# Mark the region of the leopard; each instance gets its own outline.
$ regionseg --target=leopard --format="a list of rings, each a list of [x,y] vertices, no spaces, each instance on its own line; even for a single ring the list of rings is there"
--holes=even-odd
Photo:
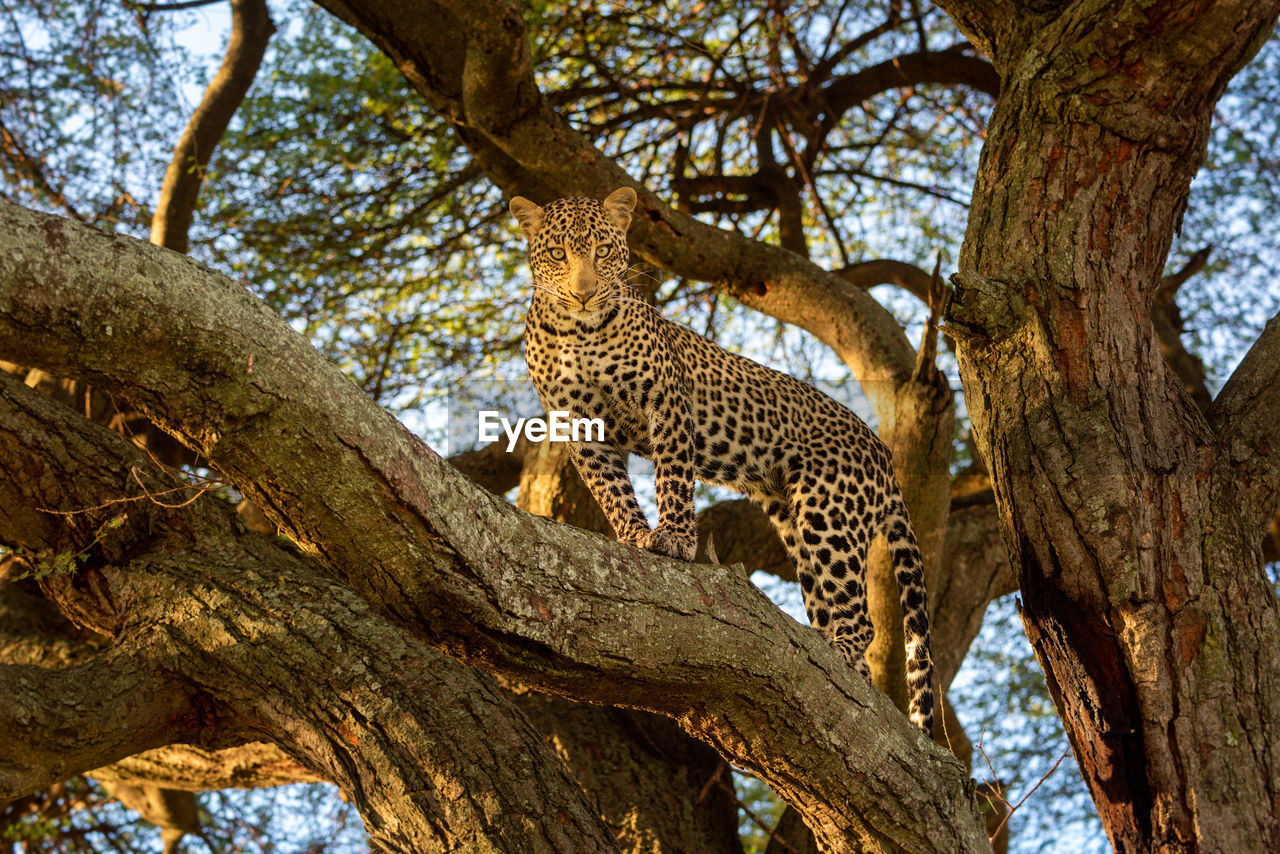
[[[866,565],[868,550],[877,534],[887,538],[904,621],[909,719],[929,738],[933,730],[934,704],[929,615],[921,555],[886,444],[854,413],[810,384],[724,349],[707,338],[666,318],[631,285],[627,235],[639,196],[626,186],[603,198],[560,198],[542,206],[516,195],[508,206],[527,242],[533,287],[525,318],[524,341],[527,369],[544,409],[599,421],[605,429],[567,444],[573,464],[623,544],[691,562],[697,551],[694,480],[728,488],[752,499],[767,514],[795,567],[808,619],[858,675],[870,680],[865,654],[875,634],[867,606]],[[659,521],[651,528],[627,472],[629,453],[651,461]]]

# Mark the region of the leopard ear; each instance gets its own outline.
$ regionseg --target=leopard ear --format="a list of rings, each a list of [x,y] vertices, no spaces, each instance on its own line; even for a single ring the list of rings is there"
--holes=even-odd
[[[509,204],[509,210],[519,223],[522,231],[528,240],[532,240],[539,230],[542,224],[544,215],[544,209],[524,197],[517,196],[512,198]]]
[[[611,223],[625,232],[629,227],[631,220],[631,215],[637,203],[637,194],[632,188],[623,187],[610,194],[603,202],[606,215]]]

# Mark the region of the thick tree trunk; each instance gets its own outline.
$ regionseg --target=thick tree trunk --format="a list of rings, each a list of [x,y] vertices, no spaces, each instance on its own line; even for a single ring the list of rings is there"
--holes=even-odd
[[[1275,22],[1276,2],[1212,4],[1084,3],[1063,11],[992,17],[984,4],[944,3],[994,56],[1006,82],[991,120],[950,316],[975,435],[990,467],[1005,536],[1023,589],[1023,619],[1112,842],[1118,851],[1275,851],[1280,845],[1280,628],[1276,600],[1262,573],[1260,540],[1274,507],[1275,435],[1244,422],[1209,425],[1165,363],[1149,309],[1192,177],[1201,162],[1214,104],[1233,70],[1246,60]],[[1246,393],[1274,419],[1274,392],[1255,384]]]

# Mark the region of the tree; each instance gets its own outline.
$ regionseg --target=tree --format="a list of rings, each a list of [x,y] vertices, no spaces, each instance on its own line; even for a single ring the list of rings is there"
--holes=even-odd
[[[1202,422],[1186,416],[1202,450],[1235,436],[1241,471],[1214,460],[1199,473],[1232,514],[1196,567],[1231,565],[1249,625],[1227,632],[1221,610],[1151,599],[1190,566],[1168,536],[1199,540],[1208,509],[1175,532],[1126,510],[1118,453],[1069,469],[1055,448],[1092,452],[1104,425],[1144,426],[1132,413],[1180,399],[1155,343],[1182,345],[1148,318],[1178,207],[1116,239],[1091,187],[1101,181],[1117,199],[1143,188],[1179,200],[1202,150],[1214,99],[1275,19],[1242,4],[1144,22],[1135,3],[1104,45],[1090,42],[1093,9],[949,9],[994,67],[964,50],[929,51],[930,16],[892,4],[861,36],[840,38],[838,13],[820,54],[790,27],[784,6],[715,8],[763,58],[736,76],[714,70],[740,55],[586,5],[581,23],[531,47],[526,26],[555,31],[556,10],[483,3],[429,4],[409,15],[394,4],[323,4],[377,43],[432,108],[453,152],[469,156],[458,186],[482,180],[536,198],[604,192],[633,180],[618,166],[639,128],[654,129],[636,171],[664,175],[677,207],[647,192],[631,241],[643,260],[811,331],[862,379],[894,454],[931,567],[944,687],[958,667],[1004,564],[981,547],[996,522],[989,503],[952,501],[953,402],[934,365],[934,333],[914,353],[896,322],[862,288],[881,280],[902,283],[942,312],[941,292],[910,264],[855,261],[833,216],[826,181],[854,175],[847,144],[832,143],[853,107],[898,86],[936,83],[999,94],[983,160],[1035,138],[1049,141],[1022,157],[1053,177],[1063,161],[1094,182],[1081,198],[1027,169],[984,167],[947,327],[955,338],[975,430],[1026,596],[1028,626],[1116,847],[1248,848],[1277,833],[1257,809],[1274,789],[1275,762],[1235,755],[1229,768],[1201,767],[1159,743],[1160,699],[1182,684],[1198,744],[1227,744],[1234,737],[1206,722],[1200,687],[1220,697],[1252,650],[1266,691],[1276,622],[1257,547],[1276,504],[1267,422],[1275,322]],[[11,383],[5,384],[9,522],[0,540],[29,550],[47,599],[115,642],[68,673],[9,666],[0,675],[14,687],[33,776],[12,784],[14,794],[67,773],[52,757],[69,749],[84,770],[149,745],[119,742],[121,731],[218,747],[262,736],[352,795],[377,845],[591,849],[615,844],[598,805],[605,775],[568,774],[541,738],[566,707],[544,718],[437,649],[505,679],[572,698],[658,711],[773,784],[833,851],[868,843],[951,850],[982,846],[973,794],[958,763],[907,738],[892,710],[841,671],[821,644],[777,616],[733,570],[675,565],[520,516],[471,487],[390,421],[237,287],[156,251],[10,208],[0,283],[0,355],[97,384],[142,409],[254,501],[309,557],[249,534],[206,497],[182,513],[141,501],[120,504],[122,473],[137,470],[143,500],[173,487],[128,447]],[[1124,99],[1185,98],[1194,134],[1144,136],[1106,111],[1143,68],[1108,57],[1172,51],[1200,26],[1223,40],[1207,84],[1183,66]],[[51,698],[80,698],[83,685],[119,678],[155,691],[149,707],[123,717],[109,702],[83,706],[83,720],[122,720],[117,736],[59,743]],[[1081,113],[1050,120],[1036,104],[1057,103],[1025,68],[1032,36],[1062,50],[1060,84],[1097,55]],[[1037,410],[1012,397],[1027,356],[1045,388],[1070,390],[1074,409],[1048,437],[1017,419]],[[1019,256],[974,247],[1021,247],[1024,228],[1064,216],[1097,239],[1057,246],[1048,265],[1028,247],[1017,277],[1003,270]],[[626,37],[647,26],[672,55],[695,53],[713,72],[672,80],[625,53]],[[1177,561],[1128,561],[1147,583],[1085,596],[1087,603],[1118,602],[1107,616],[1072,599],[1105,567],[1124,566],[1123,538],[1143,555],[1172,553]],[[524,470],[554,472],[542,513],[583,523],[563,461],[526,451]],[[865,44],[918,29],[918,49],[854,72],[842,67]],[[1026,466],[1033,458],[1090,502],[1046,507]],[[1269,709],[1238,706],[1240,731],[1257,754],[1270,749]],[[1167,672],[1148,683],[1137,665],[1171,625]],[[503,490],[512,474],[482,454],[454,461]],[[485,779],[509,802],[560,820],[525,822],[481,798]],[[1179,495],[1197,479],[1176,467],[1152,477],[1151,495]],[[694,220],[694,210],[756,225],[765,242]],[[1064,300],[1037,297],[1044,282],[1089,265]],[[1169,806],[1208,786],[1220,799],[1212,816]],[[550,56],[585,74],[552,86],[534,70]],[[838,275],[810,260],[815,233],[836,246]],[[1113,280],[1127,283],[1129,315],[1103,313]],[[1117,528],[1083,544],[1068,538],[1100,517]],[[483,725],[445,750],[430,733],[453,732],[467,720]],[[878,683],[894,694],[895,663],[885,654],[874,661]],[[79,473],[47,436],[77,437]],[[592,13],[603,17],[600,40],[576,41]],[[1022,205],[996,217],[987,193]],[[1209,663],[1191,626],[1223,653]],[[1090,719],[1090,696],[1116,702]],[[1168,172],[1132,171],[1151,156]],[[1133,405],[1108,410],[1107,388]],[[1245,768],[1246,786],[1217,776]],[[1101,649],[1106,668],[1079,667]],[[468,750],[483,758],[475,771],[460,760]],[[1148,378],[1113,371],[1140,363]],[[745,664],[776,660],[766,675]]]
[[[1182,393],[1161,355],[1147,309],[1204,150],[1215,101],[1275,23],[1275,4],[1226,3],[1172,10],[1131,3],[1120,9],[1083,6],[1002,21],[984,4],[944,4],[996,63],[1006,84],[992,119],[949,320],[964,330],[957,350],[976,437],[991,468],[1003,529],[1024,598],[1024,620],[1113,843],[1119,849],[1246,850],[1280,840],[1272,803],[1280,783],[1275,761],[1278,605],[1262,571],[1261,539],[1277,499],[1276,408],[1280,403],[1280,320],[1273,319],[1205,415]]]

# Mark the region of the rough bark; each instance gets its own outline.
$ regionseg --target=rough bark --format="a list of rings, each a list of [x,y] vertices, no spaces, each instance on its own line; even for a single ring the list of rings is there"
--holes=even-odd
[[[202,717],[193,692],[171,678],[171,657],[157,638],[149,639],[104,653],[89,661],[55,670],[28,665],[7,664],[0,668],[0,691],[6,699],[0,710],[0,732],[5,734],[7,746],[0,758],[0,801],[6,801],[131,754],[179,740],[198,737]]]
[[[46,595],[83,624],[117,639],[111,649],[63,669],[4,664],[0,676],[12,701],[0,714],[6,749],[0,763],[0,800],[150,748],[181,740],[209,745],[254,734],[269,738],[313,772],[336,783],[359,808],[374,847],[380,850],[616,851],[611,835],[537,732],[496,684],[405,634],[309,560],[241,527],[232,509],[206,496],[182,509],[164,509],[144,498],[169,484],[143,455],[106,429],[71,413],[6,376],[0,378],[0,507],[35,506],[73,515],[46,513],[42,527],[4,514],[0,537],[38,556],[68,552],[84,556],[76,571],[56,570],[41,580]],[[86,513],[112,498],[144,499]]]
[[[184,790],[193,792],[231,787],[250,788],[319,781],[318,777],[269,743],[251,743],[218,750],[206,750],[189,745],[172,745],[139,753],[102,768],[93,769],[90,775],[104,783],[110,782]],[[93,658],[110,640],[102,635],[80,627],[67,620],[31,579],[13,580],[7,576],[23,573],[30,567],[13,556],[0,569],[0,663],[29,665],[47,669],[58,669]]]
[[[373,404],[242,288],[172,253],[10,206],[0,213],[0,354],[94,381],[126,397],[209,459],[302,547],[388,618],[458,657],[530,685],[570,697],[663,712],[726,756],[764,778],[797,809],[829,848],[842,851],[858,838],[923,850],[981,850],[988,846],[958,761],[919,739],[902,716],[852,674],[811,629],[794,624],[733,571],[666,560],[521,513],[478,490]]]
[[[614,834],[621,850],[638,854],[662,854],[666,852],[698,852],[704,854],[741,854],[742,847],[738,834],[736,802],[723,788],[706,785],[724,762],[714,750],[686,734],[670,720],[647,712],[577,703],[558,697],[529,691],[516,695],[516,703],[529,719],[548,739]]]
[[[1274,2],[998,4],[941,2],[991,56],[1005,83],[990,121],[950,319],[975,436],[990,468],[1004,534],[1023,592],[1023,620],[1112,843],[1120,851],[1268,851],[1280,845],[1280,671],[1277,605],[1261,569],[1260,536],[1274,511],[1278,462],[1274,320],[1206,421],[1164,360],[1150,314],[1151,301],[1194,174],[1202,160],[1214,103],[1232,75],[1271,30],[1280,4]]]
[[[707,854],[741,854],[742,846],[737,833],[737,804],[721,786],[708,787],[708,781],[719,775],[723,761],[714,750],[683,732],[668,718],[638,710],[606,708],[520,689],[515,702],[550,739],[572,773],[592,799],[625,850],[649,853],[695,851]],[[574,467],[564,444],[544,441],[525,448],[517,505],[528,512],[613,537],[611,526]]]

